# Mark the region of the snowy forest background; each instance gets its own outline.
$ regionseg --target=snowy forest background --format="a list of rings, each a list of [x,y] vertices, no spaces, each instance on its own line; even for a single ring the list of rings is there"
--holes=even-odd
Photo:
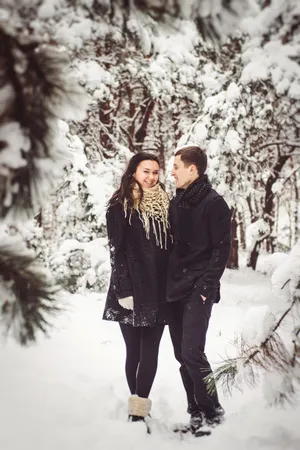
[[[188,142],[196,143],[207,149],[210,181],[232,208],[233,244],[228,271],[246,267],[270,276],[274,296],[281,300],[282,312],[275,317],[266,312],[267,318],[259,342],[248,344],[242,336],[238,343],[239,355],[225,361],[216,372],[217,379],[229,386],[241,374],[253,383],[260,369],[275,371],[282,376],[273,401],[280,403],[294,396],[300,380],[300,327],[299,314],[300,262],[300,178],[300,4],[298,0],[189,1],[35,0],[0,0],[0,291],[1,322],[4,332],[12,335],[21,345],[34,341],[39,330],[47,330],[60,306],[61,286],[70,293],[105,292],[110,269],[105,226],[105,205],[116,188],[128,160],[135,151],[149,150],[159,155],[162,169],[162,179],[171,195],[174,188],[168,172],[176,146]],[[284,337],[279,332],[284,326]]]

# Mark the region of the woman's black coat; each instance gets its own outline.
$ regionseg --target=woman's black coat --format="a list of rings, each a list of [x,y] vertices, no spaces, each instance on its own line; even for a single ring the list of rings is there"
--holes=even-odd
[[[111,278],[104,311],[103,319],[139,326],[153,326],[157,324],[165,324],[169,322],[169,305],[166,301],[166,281],[170,242],[170,237],[168,237],[168,249],[162,249],[156,245],[154,233],[150,230],[150,239],[147,238],[142,222],[139,217],[137,211],[133,211],[131,217],[125,217],[124,208],[120,202],[108,207],[106,216],[111,260]],[[133,295],[134,303],[134,311],[125,309],[119,305],[118,299],[127,297]]]

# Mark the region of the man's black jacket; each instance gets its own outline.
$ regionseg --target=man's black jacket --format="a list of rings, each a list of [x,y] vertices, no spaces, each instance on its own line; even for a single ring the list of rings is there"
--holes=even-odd
[[[206,196],[196,204],[180,206],[175,197],[170,203],[170,218],[174,242],[174,246],[169,259],[167,282],[167,300],[170,301],[199,299],[201,294],[212,302],[218,302],[220,298],[220,279],[225,269],[230,254],[231,244],[231,212],[225,200],[214,190],[210,189]]]

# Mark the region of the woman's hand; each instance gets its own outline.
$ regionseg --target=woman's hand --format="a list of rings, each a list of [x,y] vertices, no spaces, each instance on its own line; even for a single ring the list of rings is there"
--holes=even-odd
[[[129,297],[122,298],[118,300],[119,304],[124,308],[129,310],[133,310],[133,297],[131,296],[127,296]]]

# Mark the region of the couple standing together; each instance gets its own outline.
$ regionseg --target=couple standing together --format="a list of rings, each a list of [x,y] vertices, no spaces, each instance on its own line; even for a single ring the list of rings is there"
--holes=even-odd
[[[134,421],[144,420],[149,414],[151,407],[150,392],[156,374],[160,341],[166,324],[168,325],[176,359],[180,362],[180,372],[186,393],[190,420],[188,428],[196,437],[204,424],[214,425],[220,423],[224,411],[219,402],[216,390],[208,390],[204,378],[213,373],[205,354],[206,335],[213,304],[220,300],[220,280],[229,257],[231,244],[231,213],[225,200],[213,190],[206,174],[207,164],[207,155],[199,146],[184,146],[176,152],[172,174],[176,181],[176,195],[170,202],[167,194],[159,181],[159,159],[151,153],[140,152],[132,157],[124,174],[119,188],[110,199],[107,212],[107,226],[112,270],[110,284],[103,319],[119,322],[126,347],[126,377],[131,394],[128,401],[129,420]]]

